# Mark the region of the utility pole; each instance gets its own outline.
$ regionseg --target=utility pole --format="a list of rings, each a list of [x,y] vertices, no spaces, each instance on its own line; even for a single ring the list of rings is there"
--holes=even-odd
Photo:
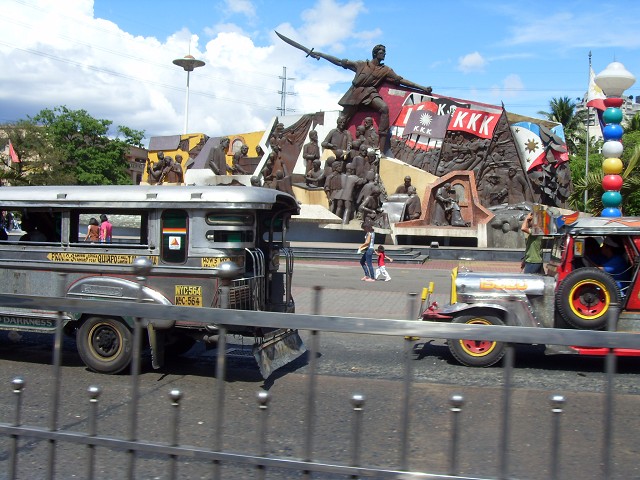
[[[287,78],[286,71],[286,67],[283,66],[283,75],[279,77],[282,81],[281,90],[277,92],[281,95],[281,105],[277,109],[282,117],[288,112],[294,112],[295,110],[286,108],[286,99],[287,95],[295,95],[295,92],[287,92],[287,80],[295,80],[295,78]]]

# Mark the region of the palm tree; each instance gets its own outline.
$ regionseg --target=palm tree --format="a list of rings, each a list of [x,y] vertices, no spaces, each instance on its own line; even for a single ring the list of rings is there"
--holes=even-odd
[[[541,111],[537,112],[548,120],[562,124],[564,130],[567,147],[570,153],[575,153],[579,142],[580,131],[585,128],[584,123],[586,119],[587,111],[583,110],[579,112],[575,112],[576,104],[567,96],[559,98],[552,98],[549,104],[549,112]]]
[[[623,124],[624,130],[625,132],[636,131],[640,131],[640,112],[638,112],[626,122]]]

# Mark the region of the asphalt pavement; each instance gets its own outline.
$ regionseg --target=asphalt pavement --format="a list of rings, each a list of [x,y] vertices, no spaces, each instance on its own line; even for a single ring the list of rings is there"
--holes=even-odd
[[[451,270],[455,267],[461,267],[471,271],[502,272],[516,273],[520,271],[519,264],[512,262],[465,261],[457,260],[431,260],[419,265],[415,265],[387,263],[387,270],[393,279],[388,282],[383,281],[369,282],[361,281],[363,271],[358,262],[339,262],[329,260],[325,261],[296,261],[294,268],[293,295],[296,302],[296,311],[300,313],[394,319],[410,319],[412,310],[417,317],[423,289],[433,282],[434,289],[428,300],[443,304],[448,303],[451,286]],[[320,287],[320,311],[313,312],[313,296],[317,293],[314,287]]]

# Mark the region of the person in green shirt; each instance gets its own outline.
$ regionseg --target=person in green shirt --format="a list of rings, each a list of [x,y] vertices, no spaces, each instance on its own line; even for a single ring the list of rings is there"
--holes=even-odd
[[[523,273],[544,274],[542,254],[542,236],[531,234],[531,228],[533,221],[533,217],[532,213],[529,213],[522,223],[521,229],[526,235],[525,252],[522,263],[523,269]]]

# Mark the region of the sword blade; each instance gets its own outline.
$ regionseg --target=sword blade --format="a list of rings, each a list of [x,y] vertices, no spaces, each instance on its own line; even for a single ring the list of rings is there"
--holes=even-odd
[[[276,35],[286,43],[304,52],[308,55],[312,52],[312,49],[310,49],[295,41],[283,35],[276,31],[275,30]]]

